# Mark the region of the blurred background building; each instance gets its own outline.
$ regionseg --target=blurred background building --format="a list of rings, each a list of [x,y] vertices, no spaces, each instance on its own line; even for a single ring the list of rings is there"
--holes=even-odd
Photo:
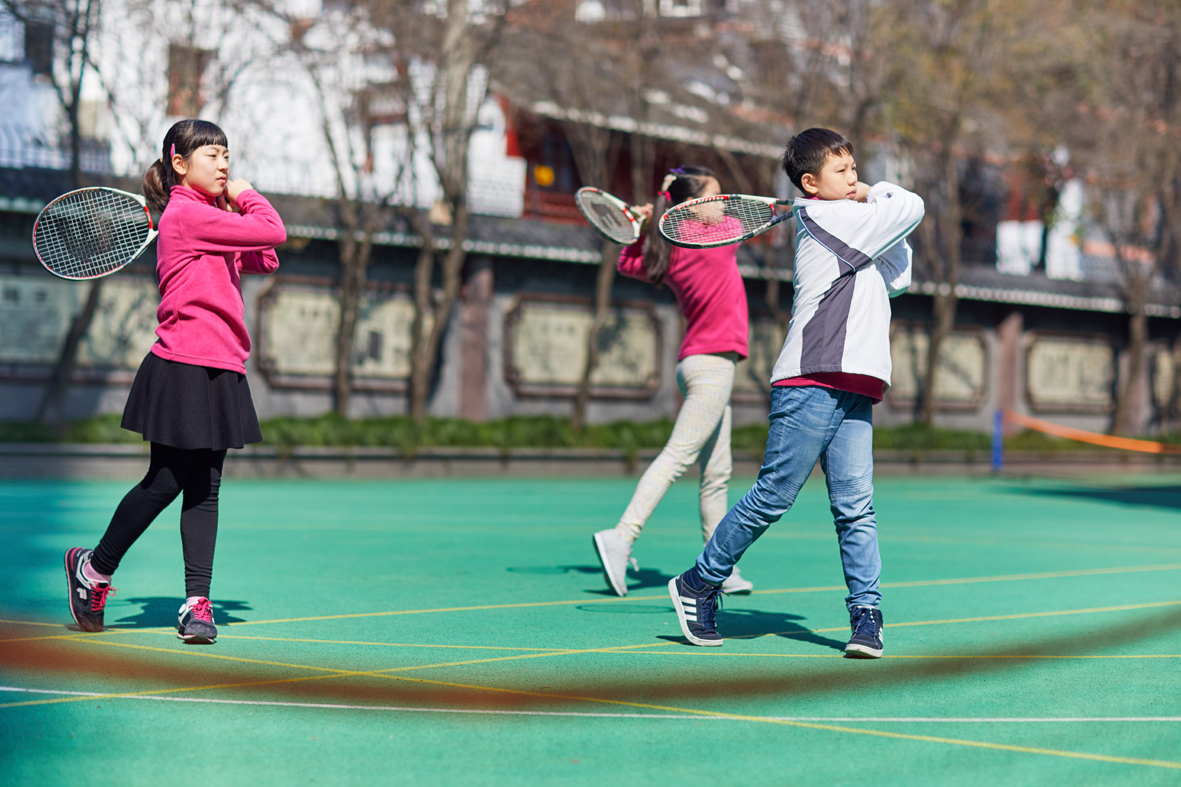
[[[260,416],[417,413],[482,420],[516,414],[551,414],[591,422],[672,416],[679,403],[673,374],[683,326],[669,290],[610,276],[619,251],[588,228],[573,203],[578,187],[596,185],[635,202],[650,201],[667,169],[688,163],[714,168],[726,191],[790,196],[778,159],[791,134],[815,124],[836,127],[853,140],[864,180],[893,180],[924,195],[929,215],[915,236],[915,284],[894,303],[894,385],[875,417],[883,426],[920,421],[947,427],[988,430],[994,409],[1006,408],[1097,431],[1176,432],[1181,319],[1174,196],[1181,195],[1181,168],[1171,163],[1139,181],[1135,174],[1159,135],[1176,148],[1176,108],[1160,99],[1125,105],[1119,91],[1083,93],[1082,54],[1031,48],[1031,28],[1069,10],[1069,3],[1033,3],[1004,24],[982,25],[995,3],[903,3],[885,20],[878,3],[838,2],[821,7],[791,0],[485,0],[379,3],[296,0],[231,5],[224,2],[3,0],[0,11],[0,399],[0,419],[73,418],[121,410],[135,369],[155,338],[154,252],[96,286],[58,280],[38,266],[29,239],[35,214],[54,196],[81,185],[112,185],[134,191],[171,123],[186,116],[215,120],[229,134],[234,176],[248,178],[275,203],[289,228],[278,275],[245,279],[243,295],[252,336],[251,385]],[[751,311],[751,358],[741,366],[734,397],[737,424],[766,418],[769,373],[790,318],[792,255],[789,226],[739,250]],[[1168,48],[1152,18],[1131,11],[1114,32]]]

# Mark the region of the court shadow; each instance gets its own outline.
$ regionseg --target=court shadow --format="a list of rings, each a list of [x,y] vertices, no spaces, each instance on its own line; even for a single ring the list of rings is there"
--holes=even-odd
[[[615,604],[594,604],[582,605],[575,607],[579,611],[596,613],[633,615],[640,614],[660,614],[665,615],[672,614],[674,611],[671,605],[620,602]]]
[[[511,573],[535,575],[558,575],[575,573],[601,576],[604,572],[600,565],[560,565],[558,566],[538,566],[510,567],[505,569]],[[659,587],[664,588],[674,576],[655,569],[641,569],[637,571],[629,568],[627,572],[627,582],[629,591]],[[614,591],[604,588],[584,591],[592,595],[615,596]]]
[[[653,588],[666,588],[669,582],[675,575],[667,574],[657,569],[643,568],[639,570],[629,569],[626,576],[627,580],[628,592]],[[603,589],[588,590],[584,591],[590,594],[608,596],[614,596],[615,592],[604,587]],[[593,572],[602,576],[603,571],[601,567],[595,566]]]
[[[183,600],[176,597],[138,597],[124,600],[127,604],[142,605],[139,612],[126,615],[108,623],[107,628],[152,628],[176,625],[178,612]],[[247,602],[228,600],[213,601],[214,619],[216,624],[246,622],[246,619],[235,616],[231,613],[252,609]]]
[[[1022,488],[1015,490],[1023,494],[1046,497],[1062,497],[1107,502],[1123,505],[1144,506],[1173,509],[1181,509],[1181,485],[1137,486],[1098,488],[1061,487],[1057,488]]]
[[[573,573],[596,574],[602,573],[602,568],[598,566],[582,566],[562,565],[560,566],[542,566],[508,567],[506,571],[519,574],[536,575],[557,575]]]
[[[794,621],[806,620],[803,616],[784,613],[771,613],[750,609],[723,608],[716,614],[716,625],[719,632],[727,639],[752,639],[765,636],[774,636],[806,642],[843,652],[847,642],[825,637],[811,631],[806,627]],[[680,644],[688,644],[684,637],[662,635],[657,638]]]

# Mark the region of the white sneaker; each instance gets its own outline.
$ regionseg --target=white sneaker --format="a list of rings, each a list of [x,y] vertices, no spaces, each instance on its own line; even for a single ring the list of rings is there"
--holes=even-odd
[[[735,566],[730,576],[724,580],[721,586],[722,593],[729,595],[741,595],[750,594],[753,590],[753,583],[743,578],[737,566]]]
[[[635,560],[631,558],[631,547],[612,529],[597,532],[593,536],[593,542],[598,556],[602,565],[605,579],[609,587],[619,596],[627,596],[626,573],[629,562],[638,570],[638,566]]]

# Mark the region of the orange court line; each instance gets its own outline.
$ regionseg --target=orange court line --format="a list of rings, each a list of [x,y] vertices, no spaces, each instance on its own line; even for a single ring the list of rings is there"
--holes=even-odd
[[[1181,447],[1162,443],[1101,434],[1064,426],[1006,410],[1003,417],[1006,421],[1054,436],[1106,447],[1149,453],[1166,454],[1181,454]]]

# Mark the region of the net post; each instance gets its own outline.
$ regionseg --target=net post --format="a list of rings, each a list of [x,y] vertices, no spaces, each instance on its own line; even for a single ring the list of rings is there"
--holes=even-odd
[[[1004,412],[1001,408],[994,411],[991,450],[991,469],[994,474],[999,473],[1003,466],[1003,446]]]

